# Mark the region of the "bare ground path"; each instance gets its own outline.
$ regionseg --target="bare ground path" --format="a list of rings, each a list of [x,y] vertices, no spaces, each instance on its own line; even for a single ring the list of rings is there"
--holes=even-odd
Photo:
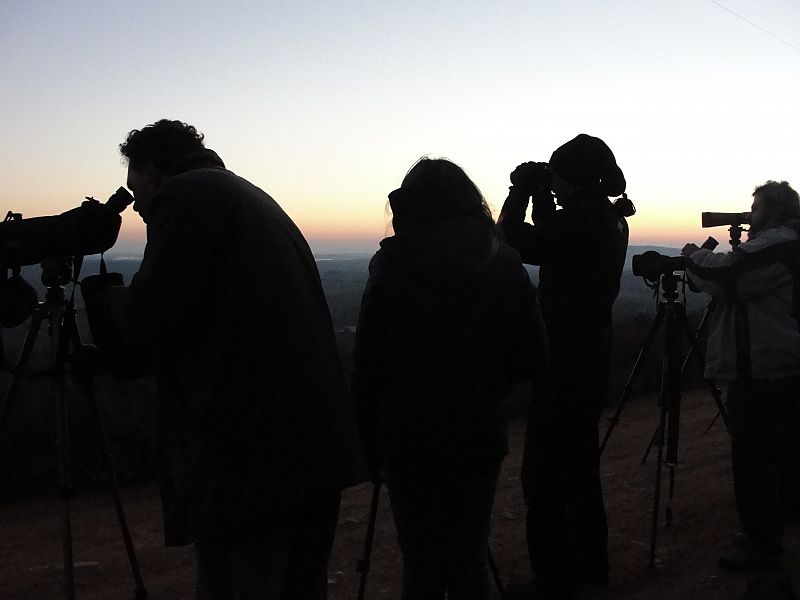
[[[703,432],[716,410],[705,392],[684,393],[679,462],[673,506],[674,519],[670,529],[659,527],[656,566],[648,567],[655,466],[655,452],[643,467],[639,463],[656,425],[658,414],[654,399],[631,399],[602,459],[602,474],[609,517],[612,581],[606,590],[585,592],[585,597],[602,599],[725,600],[739,598],[754,575],[728,574],[717,567],[717,555],[726,550],[737,525],[730,478],[728,436],[719,422],[709,435]],[[29,502],[0,506],[0,600],[62,599],[60,504],[56,498],[44,498]],[[77,598],[100,600],[133,599],[133,585],[111,503],[104,494],[79,490],[72,505]],[[192,600],[193,556],[190,548],[163,548],[159,497],[154,486],[123,489],[123,497],[149,598],[156,600]],[[510,432],[511,451],[504,464],[496,499],[491,540],[492,550],[505,581],[521,581],[529,577],[524,534],[524,508],[518,475],[524,428],[523,423],[513,423]],[[331,600],[355,600],[359,582],[354,563],[361,554],[371,493],[370,485],[362,485],[345,491],[329,573]],[[374,600],[399,598],[400,559],[386,494],[382,495],[367,597]],[[800,531],[795,527],[786,531],[786,571],[796,577],[800,569]],[[664,479],[663,493],[665,503],[667,487]]]

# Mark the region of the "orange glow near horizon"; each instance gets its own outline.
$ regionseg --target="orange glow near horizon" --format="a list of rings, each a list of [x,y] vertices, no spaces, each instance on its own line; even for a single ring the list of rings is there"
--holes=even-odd
[[[341,222],[324,222],[322,218],[305,219],[297,218],[295,222],[315,252],[369,252],[377,250],[379,242],[386,236],[391,234],[387,230],[388,221],[343,218]],[[700,226],[700,214],[666,212],[644,215],[638,214],[628,219],[630,230],[630,245],[635,246],[647,245],[680,248],[687,242],[701,243],[710,235],[716,238],[721,245],[728,239],[728,232],[724,227],[703,230]],[[135,213],[126,213],[118,244],[127,248],[144,246],[146,234],[144,225]]]
[[[381,221],[376,219],[366,223],[364,219],[347,221],[339,223],[326,223],[319,219],[303,221],[298,218],[295,222],[314,251],[318,253],[353,252],[375,252],[380,242],[386,235],[387,226]],[[114,251],[125,254],[135,253],[137,249],[143,248],[146,240],[146,229],[144,224],[135,213],[126,213]]]
[[[649,245],[681,248],[687,243],[701,244],[710,236],[716,239],[720,245],[720,251],[729,239],[729,232],[726,227],[702,228],[701,223],[701,211],[689,212],[683,210],[679,212],[653,211],[644,218],[635,215],[629,219],[630,231],[630,245]]]

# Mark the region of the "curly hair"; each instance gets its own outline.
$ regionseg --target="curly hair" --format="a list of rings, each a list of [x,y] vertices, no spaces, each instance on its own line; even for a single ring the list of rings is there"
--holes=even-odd
[[[152,162],[155,167],[166,173],[170,172],[175,163],[188,154],[204,148],[204,135],[198,132],[195,127],[176,120],[162,119],[139,130],[130,131],[126,139],[119,147],[121,153],[131,166],[138,168],[148,162]]]

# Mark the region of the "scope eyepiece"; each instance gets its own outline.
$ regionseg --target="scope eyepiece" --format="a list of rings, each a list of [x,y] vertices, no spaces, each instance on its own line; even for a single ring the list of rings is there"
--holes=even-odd
[[[120,214],[132,203],[134,202],[134,198],[127,189],[123,187],[119,187],[109,198],[104,205]]]

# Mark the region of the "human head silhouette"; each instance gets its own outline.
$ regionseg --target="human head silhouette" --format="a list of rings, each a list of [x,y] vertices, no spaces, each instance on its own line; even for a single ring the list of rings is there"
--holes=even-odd
[[[168,176],[172,175],[176,164],[186,156],[204,148],[203,140],[204,136],[192,126],[180,121],[163,119],[138,130],[132,130],[119,148],[121,153],[128,163],[127,187],[132,191],[135,199],[133,207],[146,223],[152,217],[155,207],[153,202],[159,187]]]
[[[401,187],[389,194],[389,200],[393,215],[393,227],[397,233],[403,229],[460,217],[476,217],[490,227],[494,226],[491,212],[479,189],[459,166],[447,159],[423,157],[413,165],[404,178]]]
[[[561,146],[553,152],[548,166],[553,174],[552,188],[561,205],[567,207],[577,198],[584,198],[599,195],[606,197],[623,195],[627,186],[623,172],[617,164],[614,154],[602,139],[585,134],[580,134]],[[632,202],[625,195],[613,203],[614,209],[619,216],[632,216],[636,210]]]

